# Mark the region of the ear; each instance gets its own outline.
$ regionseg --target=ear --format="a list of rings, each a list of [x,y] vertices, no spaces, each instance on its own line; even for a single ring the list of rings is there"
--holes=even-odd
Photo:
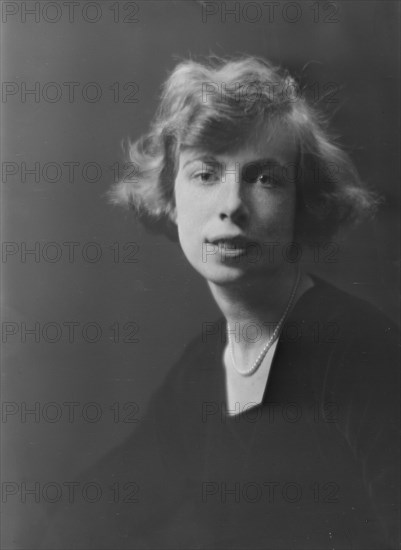
[[[176,206],[172,207],[170,212],[169,212],[168,216],[171,222],[177,225],[177,217]]]

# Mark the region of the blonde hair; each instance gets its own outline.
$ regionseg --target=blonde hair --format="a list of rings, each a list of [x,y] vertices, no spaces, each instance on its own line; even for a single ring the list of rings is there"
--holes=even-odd
[[[363,217],[374,212],[379,201],[377,194],[365,187],[349,157],[337,144],[329,133],[327,119],[304,98],[298,85],[288,72],[261,58],[247,56],[227,59],[211,57],[204,63],[187,60],[179,63],[163,85],[159,106],[148,133],[126,147],[132,176],[126,176],[111,189],[110,195],[112,203],[132,207],[144,224],[154,230],[163,232],[173,239],[178,238],[172,216],[175,208],[174,187],[180,150],[188,147],[199,148],[217,154],[237,150],[261,127],[274,129],[275,124],[283,124],[291,130],[299,145],[295,234],[295,240],[307,242],[327,239],[333,236],[342,224],[358,221]]]

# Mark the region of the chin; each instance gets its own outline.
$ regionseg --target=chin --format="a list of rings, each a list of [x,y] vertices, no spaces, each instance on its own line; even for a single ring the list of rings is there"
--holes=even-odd
[[[258,275],[262,275],[261,270],[251,269],[249,265],[247,267],[219,265],[209,266],[205,270],[205,265],[203,264],[200,266],[194,266],[198,273],[209,282],[218,285],[228,285],[230,284],[244,282]]]

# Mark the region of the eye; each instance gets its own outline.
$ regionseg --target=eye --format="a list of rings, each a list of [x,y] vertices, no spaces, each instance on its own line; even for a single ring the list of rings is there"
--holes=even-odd
[[[201,172],[197,174],[196,173],[195,178],[198,179],[203,182],[208,182],[212,177],[214,175],[210,172]]]
[[[216,182],[218,178],[218,176],[215,171],[209,170],[205,170],[205,169],[194,173],[192,177],[194,180],[202,184],[210,184]]]
[[[262,173],[257,176],[257,180],[255,180],[261,184],[261,185],[269,187],[270,186],[275,186],[279,183],[277,179],[270,173]]]
[[[244,180],[248,183],[253,184],[257,183],[264,187],[273,187],[279,184],[279,180],[272,167],[257,167],[253,166],[246,169],[244,173]]]

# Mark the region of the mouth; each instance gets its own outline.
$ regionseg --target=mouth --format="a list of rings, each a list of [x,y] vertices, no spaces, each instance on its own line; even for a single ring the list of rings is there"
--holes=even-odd
[[[211,244],[218,247],[219,252],[225,257],[238,257],[246,255],[249,242],[248,240],[242,237],[224,237],[211,240],[207,240],[207,243]]]

